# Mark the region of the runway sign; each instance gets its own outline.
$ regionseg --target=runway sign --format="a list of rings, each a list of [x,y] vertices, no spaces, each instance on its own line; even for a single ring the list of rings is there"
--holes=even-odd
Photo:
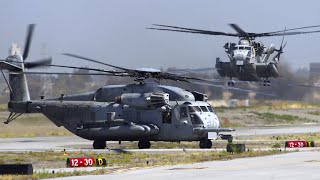
[[[99,166],[107,166],[107,160],[104,158],[97,158],[96,161],[96,165]]]
[[[0,164],[0,174],[2,175],[11,174],[28,175],[32,175],[33,173],[33,168],[32,164]]]
[[[82,157],[80,158],[68,158],[67,161],[67,167],[83,167],[94,166],[95,164],[95,159],[92,157]]]
[[[94,157],[82,157],[78,158],[68,158],[66,163],[67,165],[67,167],[82,167],[99,166],[106,166],[107,164],[107,160],[104,158],[99,158],[95,159]]]
[[[315,147],[314,141],[297,140],[291,140],[289,141],[285,141],[285,147],[290,148],[296,148],[311,147]]]

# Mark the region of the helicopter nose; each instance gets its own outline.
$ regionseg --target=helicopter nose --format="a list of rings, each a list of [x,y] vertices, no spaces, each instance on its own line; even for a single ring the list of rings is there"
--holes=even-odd
[[[213,122],[214,128],[220,128],[220,124],[218,119],[215,119],[214,124]]]

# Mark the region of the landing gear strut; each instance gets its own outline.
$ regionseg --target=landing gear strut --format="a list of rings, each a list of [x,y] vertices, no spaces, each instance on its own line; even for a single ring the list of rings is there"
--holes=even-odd
[[[105,149],[106,147],[106,141],[100,140],[94,140],[93,144],[93,148],[96,149]]]
[[[227,143],[232,143],[233,139],[233,137],[234,136],[230,135],[219,134],[220,138],[224,140],[227,140],[229,142]]]
[[[138,143],[139,150],[140,149],[148,149],[152,146],[151,145],[150,141],[146,140],[140,140]]]
[[[201,139],[199,143],[199,147],[202,149],[206,149],[204,148],[210,149],[212,147],[212,143],[211,140],[207,139],[208,138],[204,138],[202,139]]]

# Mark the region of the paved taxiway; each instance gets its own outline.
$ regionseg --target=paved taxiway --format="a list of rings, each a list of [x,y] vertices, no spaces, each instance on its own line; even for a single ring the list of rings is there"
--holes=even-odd
[[[238,180],[257,179],[261,180],[270,179],[279,179],[283,180],[290,179],[320,179],[319,166],[320,168],[320,154],[319,150],[314,152],[296,152],[284,154],[260,157],[236,159],[227,161],[215,161],[182,165],[168,166],[157,167],[134,170],[123,172],[116,171],[116,172],[110,174],[104,175],[72,177],[60,178],[59,179],[69,180],[82,179],[96,179],[137,180],[145,179],[149,180],[172,179],[177,179],[192,180],[196,179],[207,180],[215,179]]]
[[[81,150],[80,148],[77,149],[69,148],[75,145],[90,147],[92,146],[92,141],[86,140],[76,136],[66,136],[64,137],[44,137],[22,138],[0,138],[0,152],[8,152],[6,151],[14,152],[37,151],[45,151],[50,150],[57,151],[61,151],[65,148],[70,151],[70,150],[79,151]],[[291,126],[287,127],[266,127],[256,128],[258,127],[252,128],[239,128],[234,132],[232,132],[233,136],[253,136],[276,135],[286,134],[309,133],[313,133],[320,132],[320,128],[319,124],[313,124],[311,125],[303,125],[296,127]],[[82,149],[83,150],[94,150],[86,148],[88,149]],[[106,151],[104,150],[96,150],[99,151]]]

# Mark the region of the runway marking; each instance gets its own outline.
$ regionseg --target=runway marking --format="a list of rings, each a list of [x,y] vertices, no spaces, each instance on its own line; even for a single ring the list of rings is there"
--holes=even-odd
[[[172,168],[167,170],[195,170],[206,169],[209,167],[195,167],[193,168]]]
[[[320,163],[320,160],[309,160],[307,161],[304,162],[316,162]]]

